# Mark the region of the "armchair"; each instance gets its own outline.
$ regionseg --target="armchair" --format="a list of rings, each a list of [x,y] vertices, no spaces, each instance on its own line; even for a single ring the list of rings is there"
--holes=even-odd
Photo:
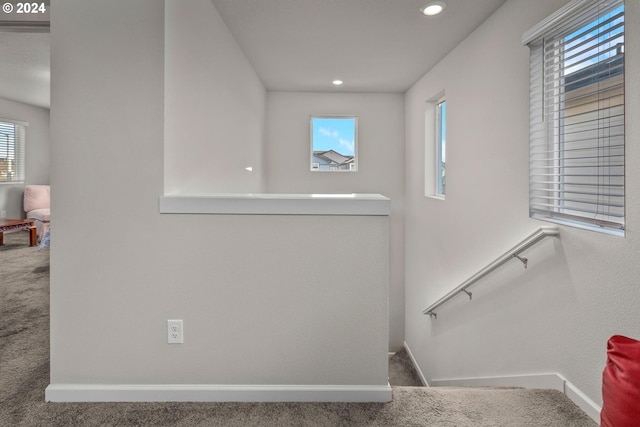
[[[41,239],[49,228],[50,224],[50,185],[26,185],[24,193],[24,209],[26,213],[26,217],[35,219],[37,233],[38,239]]]

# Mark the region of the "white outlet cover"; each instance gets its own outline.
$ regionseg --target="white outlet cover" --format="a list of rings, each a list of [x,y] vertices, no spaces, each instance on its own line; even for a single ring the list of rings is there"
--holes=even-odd
[[[175,319],[173,320],[167,320],[168,344],[180,344],[184,343],[183,324],[183,319]]]

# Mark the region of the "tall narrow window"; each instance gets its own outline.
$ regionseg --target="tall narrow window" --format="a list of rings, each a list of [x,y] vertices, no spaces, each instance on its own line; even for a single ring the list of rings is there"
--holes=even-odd
[[[19,183],[24,182],[25,176],[24,170],[25,132],[24,124],[0,119],[0,183]]]
[[[530,213],[532,217],[624,236],[625,211],[624,62],[624,1],[575,0],[524,35],[523,40],[531,48],[530,76]]]
[[[445,199],[446,185],[446,123],[447,111],[444,91],[440,91],[425,102],[424,129],[424,189],[425,197],[441,200]]]
[[[436,168],[435,166],[436,174],[436,195],[443,196],[445,195],[446,185],[446,101],[443,100],[438,103],[436,109]]]

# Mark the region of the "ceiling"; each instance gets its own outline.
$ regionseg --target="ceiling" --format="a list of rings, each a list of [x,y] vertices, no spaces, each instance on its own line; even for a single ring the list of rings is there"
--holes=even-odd
[[[0,76],[0,98],[17,101],[49,109],[50,99],[50,34],[46,32],[29,33],[25,32],[10,32],[0,31]]]
[[[334,91],[331,80],[340,79],[345,82],[338,91],[375,92],[404,92],[503,4],[506,0],[447,0],[447,6],[441,15],[428,17],[421,14],[420,9],[430,0],[212,0],[227,26],[268,90],[297,91]]]
[[[42,0],[36,4],[44,7],[44,11],[38,8],[36,13],[19,13],[18,3],[12,2],[3,3],[3,12],[0,16],[0,77],[0,98],[13,100],[40,107],[49,108],[50,102],[50,36],[49,32],[50,8],[50,0]],[[26,7],[35,3],[21,3]],[[8,12],[6,6],[14,11]]]
[[[273,91],[404,92],[503,4],[506,0],[447,0],[447,6],[441,15],[433,17],[422,16],[420,9],[429,0],[211,0],[267,89]],[[50,106],[50,34],[45,32],[22,32],[0,31],[0,97],[46,108]],[[330,83],[335,79],[344,80],[343,86],[335,87]]]

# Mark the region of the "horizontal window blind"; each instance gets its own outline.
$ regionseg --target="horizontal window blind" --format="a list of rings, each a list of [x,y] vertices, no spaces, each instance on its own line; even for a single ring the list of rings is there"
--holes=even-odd
[[[0,183],[17,183],[24,182],[25,178],[25,126],[20,123],[5,121],[0,121]]]
[[[623,234],[625,210],[624,65],[624,1],[593,1],[586,5],[582,0],[580,11],[557,25],[551,25],[543,31],[542,36],[530,42],[530,213],[532,217],[619,234]]]

